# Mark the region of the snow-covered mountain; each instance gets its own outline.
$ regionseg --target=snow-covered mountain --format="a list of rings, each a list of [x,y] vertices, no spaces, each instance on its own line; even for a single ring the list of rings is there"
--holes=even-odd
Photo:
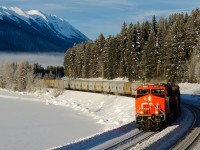
[[[86,41],[90,41],[90,39],[88,38],[78,30],[71,25],[66,21],[53,15],[48,15],[37,10],[24,11],[19,8],[15,7],[9,7],[11,8],[4,7],[0,7],[0,51],[29,51],[27,52],[34,51],[32,52],[39,51],[66,51],[70,47],[71,47],[75,44]]]

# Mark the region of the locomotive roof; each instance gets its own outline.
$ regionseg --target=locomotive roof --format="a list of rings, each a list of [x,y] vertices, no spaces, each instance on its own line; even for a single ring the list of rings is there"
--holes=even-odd
[[[136,88],[139,89],[165,89],[168,88],[166,89],[170,88],[174,90],[179,88],[179,86],[174,84],[168,83],[164,83],[160,84],[146,84],[140,85]]]

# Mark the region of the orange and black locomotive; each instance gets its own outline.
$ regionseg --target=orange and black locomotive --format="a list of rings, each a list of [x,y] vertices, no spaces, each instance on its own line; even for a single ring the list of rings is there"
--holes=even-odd
[[[179,115],[180,111],[180,95],[179,86],[173,84],[167,83],[169,84],[155,84],[141,85],[137,87],[136,92],[135,106],[136,122],[136,127],[141,130],[161,130],[165,127],[167,123],[175,118]]]

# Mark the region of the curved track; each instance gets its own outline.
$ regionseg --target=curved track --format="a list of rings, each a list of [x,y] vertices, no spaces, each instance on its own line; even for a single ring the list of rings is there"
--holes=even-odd
[[[180,150],[189,149],[193,149],[197,143],[197,139],[198,141],[200,137],[200,109],[197,109],[196,107],[186,104],[185,104],[187,108],[191,111],[194,117],[194,120],[193,124],[189,130],[186,136],[174,146],[170,149],[175,150]]]
[[[161,138],[153,143],[147,147],[140,148],[142,149],[155,149],[155,147],[158,149],[163,149],[163,148],[180,150],[189,148],[192,149],[198,141],[197,142],[199,136],[200,130],[200,120],[199,122],[200,116],[200,110],[188,105],[184,104],[183,107],[184,112],[183,112],[179,118],[169,125],[169,129],[171,125],[172,126],[179,126],[171,132],[166,134],[167,135],[162,138],[164,139]],[[94,149],[102,149],[106,150],[115,149],[138,149],[140,146],[140,144],[143,145],[142,143],[149,142],[148,140],[155,137],[156,136],[158,137],[162,134],[159,132],[143,132],[138,130],[138,132],[131,133],[127,136],[118,137],[115,139],[108,141],[105,143],[98,146],[91,148]],[[180,137],[178,138],[173,139],[177,132],[184,132],[183,134],[177,135]],[[187,126],[184,130],[180,130],[186,125]],[[165,145],[166,143],[166,139],[168,142],[167,146]],[[189,122],[188,123],[189,120],[187,119],[194,120]],[[174,146],[173,145],[178,142],[178,144]],[[189,114],[187,113],[190,112]],[[180,139],[182,140],[177,140]]]
[[[178,140],[183,138],[182,137],[186,135],[191,129],[191,125],[193,124],[193,116],[192,112],[190,112],[189,108],[187,108],[184,104],[182,107],[182,112],[180,116],[173,122],[169,124],[169,126],[165,129],[151,136],[152,137],[145,140],[141,143],[137,143],[137,144],[132,146],[131,148],[132,150],[143,149],[154,150],[154,149],[158,150],[169,149],[178,142],[180,141]]]

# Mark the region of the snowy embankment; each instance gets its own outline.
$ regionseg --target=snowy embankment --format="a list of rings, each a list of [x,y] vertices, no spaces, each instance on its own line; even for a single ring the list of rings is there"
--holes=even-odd
[[[194,106],[200,109],[200,84],[193,84],[183,83],[179,85],[181,90],[181,102],[182,102],[193,105]]]
[[[50,104],[59,105],[72,108],[77,111],[81,112],[94,118],[97,122],[98,123],[105,125],[105,130],[108,130],[128,123],[134,120],[135,118],[134,114],[135,110],[134,107],[135,103],[134,102],[134,98],[116,95],[112,95],[97,93],[93,93],[77,91],[71,91],[67,90],[60,94],[55,94],[55,91],[48,91],[50,92],[46,94],[45,98],[45,102],[46,104]],[[52,92],[56,95],[58,95],[57,97],[53,97],[53,96]],[[47,96],[49,95],[50,97]]]

